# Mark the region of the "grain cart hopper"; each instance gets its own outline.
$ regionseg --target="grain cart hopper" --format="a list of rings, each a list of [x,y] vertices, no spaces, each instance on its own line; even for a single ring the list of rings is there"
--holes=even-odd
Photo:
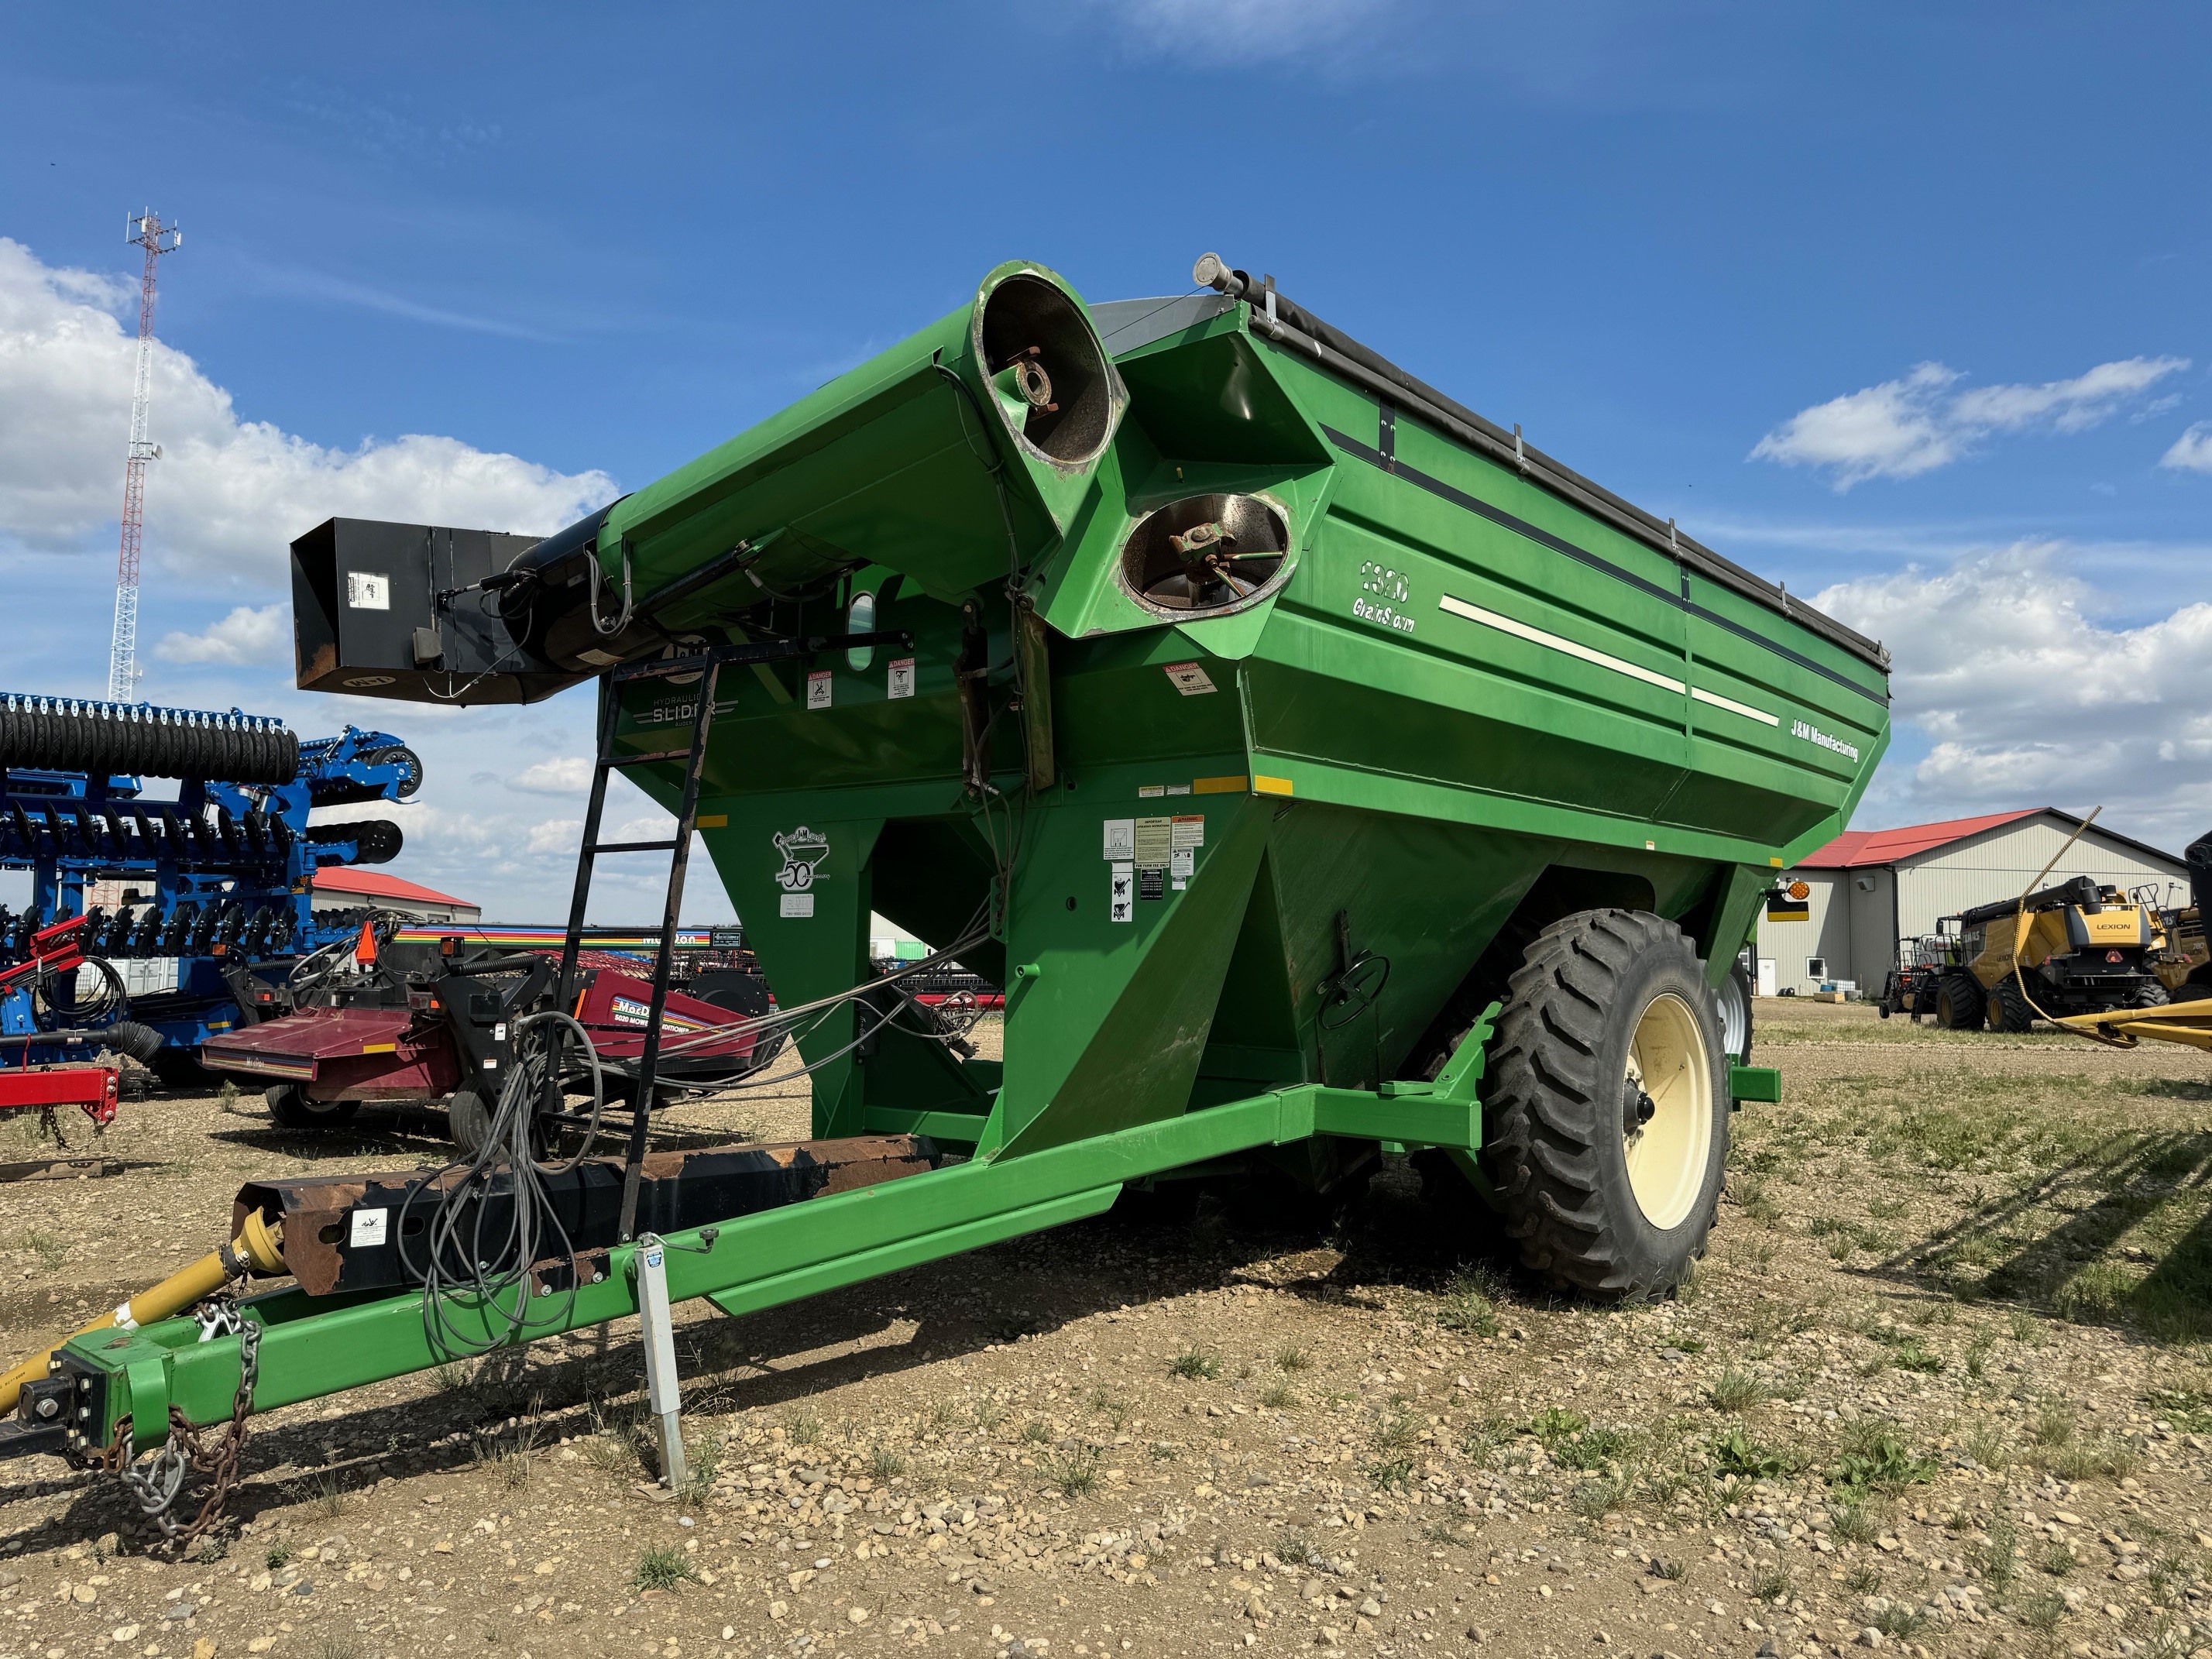
[[[300,683],[398,697],[517,702],[594,680],[604,739],[591,821],[617,769],[678,815],[673,858],[697,829],[812,1070],[813,1142],[514,1172],[533,1214],[558,1214],[563,1233],[489,1282],[430,1275],[407,1224],[441,1203],[416,1171],[250,1185],[236,1212],[273,1224],[299,1286],[245,1304],[258,1332],[252,1400],[265,1407],[432,1365],[465,1340],[521,1340],[635,1312],[648,1230],[670,1292],[742,1313],[1109,1209],[1126,1188],[1199,1167],[1326,1188],[1392,1146],[1430,1153],[1440,1226],[1472,1237],[1497,1214],[1538,1275],[1609,1298],[1663,1293],[1704,1244],[1720,1184],[1731,1098],[1773,1098],[1775,1079],[1723,1051],[1722,991],[1771,873],[1841,830],[1887,741],[1887,658],[1880,647],[1638,510],[1209,256],[1197,295],[1090,307],[1040,265],[1000,265],[958,310],[720,447],[544,541],[333,520],[294,544]],[[179,1320],[70,1343],[25,1398],[20,1434],[81,1451],[109,1445],[125,1413],[145,1444],[173,1406],[195,1424],[228,1414],[241,1376],[237,1344]],[[869,969],[871,912],[1006,989],[1002,1061],[963,1057]]]

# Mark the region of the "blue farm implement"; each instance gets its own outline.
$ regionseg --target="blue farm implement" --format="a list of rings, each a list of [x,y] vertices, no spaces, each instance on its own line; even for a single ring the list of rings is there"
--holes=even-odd
[[[314,912],[312,878],[322,866],[389,861],[403,845],[399,825],[383,818],[310,825],[312,808],[408,799],[422,783],[421,761],[397,737],[348,727],[337,737],[303,742],[275,718],[0,694],[0,866],[30,873],[29,899],[20,912],[0,904],[0,965],[39,963],[38,939],[65,921],[90,975],[45,966],[0,987],[0,1058],[15,1066],[52,1061],[108,1040],[125,1013],[157,1036],[121,1045],[173,1079],[195,1074],[197,1049],[206,1038],[289,1004],[283,981],[291,961],[352,935],[362,916]],[[132,989],[113,963],[145,963],[159,983]],[[162,799],[144,787],[147,777],[176,779],[174,792]]]

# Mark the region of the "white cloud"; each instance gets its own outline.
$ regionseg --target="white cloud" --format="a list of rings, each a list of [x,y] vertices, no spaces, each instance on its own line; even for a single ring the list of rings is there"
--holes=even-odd
[[[1374,23],[1396,9],[1396,0],[1099,0],[1145,47],[1212,61],[1257,62],[1291,58],[1348,40],[1361,26]]]
[[[151,434],[164,453],[149,470],[146,541],[148,563],[172,572],[267,590],[282,583],[289,541],[333,514],[542,533],[560,527],[617,493],[613,479],[597,471],[571,475],[438,435],[411,434],[345,449],[325,447],[238,414],[230,396],[189,357],[157,341],[153,354]],[[48,268],[21,244],[0,237],[0,548],[112,556],[136,344],[117,314],[136,287],[100,273]]]
[[[2160,465],[2168,468],[2212,473],[2212,422],[2198,422],[2187,428],[2162,457]]]
[[[533,854],[574,857],[580,843],[582,820],[556,819],[538,822],[529,828],[525,843],[527,851]]]
[[[591,784],[592,763],[588,757],[573,756],[552,758],[535,763],[509,781],[512,788],[526,793],[550,794],[572,794],[586,793]]]
[[[1954,390],[1963,374],[1937,362],[1918,364],[1907,374],[1803,410],[1760,439],[1750,457],[1828,470],[1838,491],[1871,477],[1911,477],[1961,459],[1992,434],[2045,428],[2061,433],[2078,432],[2101,423],[2160,380],[2191,366],[2187,358],[2140,356],[2098,365],[2072,379],[2035,384],[2013,384]]]
[[[287,660],[291,645],[291,620],[289,605],[276,604],[258,608],[239,606],[198,635],[173,631],[164,635],[155,651],[162,660],[183,664],[216,663],[242,665]]]
[[[2071,551],[2061,544],[2023,542],[1930,572],[1919,568],[1833,586],[1815,597],[1817,606],[1887,643],[1894,656],[1893,719],[1916,727],[1932,742],[1905,776],[1885,779],[1884,800],[1898,817],[1936,818],[2018,807],[2057,805],[2077,811],[2102,803],[2113,827],[2176,849],[2212,824],[2212,603],[2196,602],[2130,627],[2105,622],[2106,597],[2063,568]]]

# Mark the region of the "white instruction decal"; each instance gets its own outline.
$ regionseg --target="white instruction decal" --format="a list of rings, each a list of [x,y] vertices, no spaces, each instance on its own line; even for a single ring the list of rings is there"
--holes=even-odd
[[[374,1209],[357,1208],[351,1212],[349,1240],[349,1246],[355,1248],[380,1246],[386,1243],[387,1237],[388,1209],[380,1207]]]
[[[916,675],[916,659],[911,657],[890,660],[888,670],[888,697],[892,700],[913,697],[915,694]]]
[[[1110,861],[1133,861],[1135,856],[1136,822],[1133,818],[1106,819],[1103,824],[1103,858]]]
[[[1134,861],[1139,869],[1162,869],[1169,864],[1171,848],[1171,819],[1165,817],[1147,817],[1135,819]]]
[[[1205,817],[1200,814],[1176,816],[1171,821],[1171,846],[1176,849],[1192,849],[1205,845]]]
[[[1179,693],[1187,696],[1215,693],[1217,688],[1202,667],[1194,661],[1165,665],[1164,672]]]
[[[815,896],[811,892],[785,892],[780,896],[780,915],[787,919],[811,919],[815,914]]]
[[[1194,872],[1194,849],[1185,846],[1178,846],[1172,848],[1169,868],[1173,884],[1178,890],[1182,889]]]
[[[832,672],[826,670],[810,672],[806,677],[806,690],[805,706],[809,710],[830,708],[832,705]]]
[[[1133,919],[1135,878],[1134,865],[1127,862],[1116,862],[1110,866],[1109,907],[1109,921],[1117,923],[1131,922]]]
[[[380,611],[388,611],[390,607],[390,578],[386,574],[349,571],[347,574],[347,604],[349,608]]]

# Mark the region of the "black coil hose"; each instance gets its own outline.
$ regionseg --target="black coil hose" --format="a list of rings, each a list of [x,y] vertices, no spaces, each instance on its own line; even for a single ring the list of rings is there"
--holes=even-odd
[[[293,781],[299,769],[299,738],[289,729],[247,715],[187,713],[100,703],[59,704],[48,700],[0,696],[0,766],[16,769],[164,776],[240,783],[283,784]]]

